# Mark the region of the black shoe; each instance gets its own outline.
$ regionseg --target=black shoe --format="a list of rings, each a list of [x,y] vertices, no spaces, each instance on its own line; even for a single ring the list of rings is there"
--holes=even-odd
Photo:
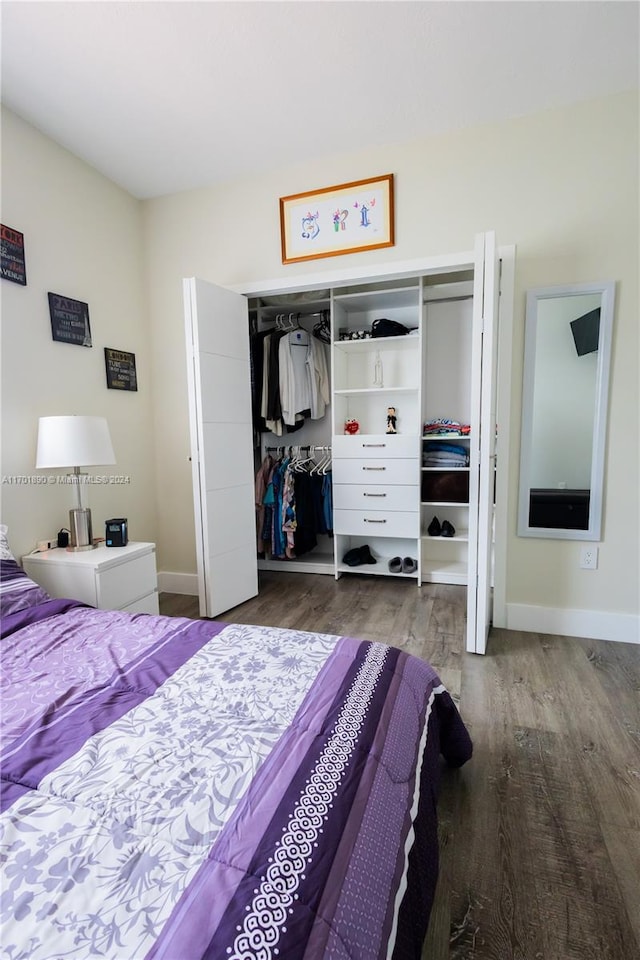
[[[455,529],[453,525],[447,520],[442,523],[441,532],[441,536],[451,538],[455,536]]]
[[[352,548],[344,555],[343,559],[343,563],[349,566],[360,566],[363,562],[360,548]]]
[[[361,563],[372,564],[376,564],[377,560],[372,556],[370,549],[368,545],[363,545],[360,549]]]
[[[435,537],[441,535],[441,526],[438,518],[434,516],[431,522],[428,527],[428,532],[429,536]]]

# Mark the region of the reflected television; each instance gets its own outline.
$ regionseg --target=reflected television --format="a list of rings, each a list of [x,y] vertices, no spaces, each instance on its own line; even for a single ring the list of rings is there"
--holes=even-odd
[[[576,349],[578,356],[582,356],[590,353],[597,352],[599,340],[600,312],[600,307],[595,309],[572,321],[570,325],[573,336]]]

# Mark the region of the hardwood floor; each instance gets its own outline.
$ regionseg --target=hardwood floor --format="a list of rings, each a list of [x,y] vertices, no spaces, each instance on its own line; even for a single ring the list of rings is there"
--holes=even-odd
[[[431,585],[355,575],[336,581],[329,576],[262,572],[259,596],[225,613],[219,620],[296,628],[390,642],[430,661],[455,699],[474,741],[474,758],[459,771],[445,770],[439,806],[441,873],[422,960],[640,960],[640,646],[501,630],[491,632],[487,657],[464,653],[465,589],[457,586]],[[197,599],[165,594],[159,599],[162,614],[198,617]]]

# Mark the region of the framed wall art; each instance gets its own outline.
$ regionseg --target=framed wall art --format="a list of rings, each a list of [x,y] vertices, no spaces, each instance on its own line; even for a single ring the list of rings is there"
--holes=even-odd
[[[135,358],[135,353],[104,347],[107,388],[125,391],[138,391]]]
[[[0,227],[0,277],[25,286],[27,286],[24,243],[24,235],[20,232],[3,224]]]
[[[89,317],[89,308],[87,303],[54,293],[49,292],[48,296],[50,317],[53,340],[79,345],[86,347],[92,347],[92,342]]]
[[[383,176],[333,186],[280,198],[280,212],[282,263],[288,263],[357,252],[394,245],[394,216],[393,173]]]

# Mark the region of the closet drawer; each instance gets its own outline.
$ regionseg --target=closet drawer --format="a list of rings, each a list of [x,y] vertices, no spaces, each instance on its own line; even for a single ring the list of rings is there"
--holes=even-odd
[[[419,496],[419,486],[405,485],[333,484],[333,503],[334,509],[351,510],[367,510],[399,511],[412,512],[418,508]]]
[[[391,459],[366,457],[366,459],[337,459],[334,455],[332,467],[334,484],[363,484],[372,485],[385,484],[418,485],[420,481],[420,462],[418,458],[406,459]]]
[[[418,538],[420,534],[420,514],[418,510],[412,512],[369,510],[352,510],[334,509],[334,533],[339,534],[372,537]]]
[[[354,436],[342,435],[334,436],[332,440],[332,459],[377,457],[384,458],[411,458],[420,456],[420,437],[408,435],[382,435],[358,435]]]

